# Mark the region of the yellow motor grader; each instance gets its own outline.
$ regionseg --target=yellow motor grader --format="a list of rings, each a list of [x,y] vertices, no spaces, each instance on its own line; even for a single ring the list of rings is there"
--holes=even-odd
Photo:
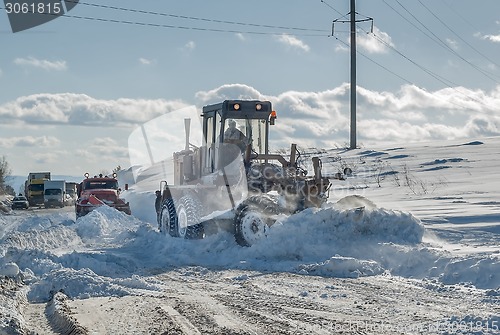
[[[226,100],[220,103],[204,106],[202,112],[203,144],[200,148],[190,144],[190,119],[185,119],[186,140],[184,150],[174,153],[174,183],[169,185],[165,180],[160,181],[161,203],[158,221],[160,231],[172,236],[190,239],[202,238],[206,235],[223,229],[231,231],[240,245],[249,246],[265,236],[270,226],[284,215],[289,215],[311,207],[319,207],[326,201],[331,184],[328,178],[322,177],[320,157],[312,157],[313,174],[309,176],[307,171],[298,165],[300,154],[295,144],[291,144],[290,154],[286,156],[269,153],[269,128],[275,124],[276,116],[270,101],[244,100]]]

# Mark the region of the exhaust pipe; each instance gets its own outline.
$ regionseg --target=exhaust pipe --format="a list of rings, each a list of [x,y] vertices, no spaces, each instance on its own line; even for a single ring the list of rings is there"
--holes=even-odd
[[[184,121],[185,125],[185,150],[182,159],[182,172],[186,181],[191,180],[195,178],[194,173],[194,161],[190,151],[190,127],[191,119],[187,117]]]
[[[191,119],[187,118],[184,120],[185,126],[185,150],[188,151],[189,149],[190,130],[190,128]]]

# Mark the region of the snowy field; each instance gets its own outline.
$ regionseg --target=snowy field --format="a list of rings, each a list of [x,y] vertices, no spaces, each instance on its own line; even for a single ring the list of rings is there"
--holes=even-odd
[[[131,205],[132,217],[103,206],[77,221],[71,206],[61,210],[31,209],[0,214],[0,334],[373,334],[500,334],[500,137],[473,140],[418,144],[349,150],[339,149],[320,151],[325,173],[332,175],[350,166],[354,173],[343,181],[333,180],[328,206],[294,215],[270,229],[268,238],[248,248],[238,246],[231,235],[222,233],[195,242],[161,235],[156,229],[153,192],[139,192],[132,186],[124,195]],[[371,200],[376,206],[359,210],[347,209],[336,201],[354,193]]]

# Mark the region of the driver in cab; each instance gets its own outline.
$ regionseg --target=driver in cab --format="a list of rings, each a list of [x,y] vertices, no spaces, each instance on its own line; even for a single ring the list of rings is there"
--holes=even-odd
[[[240,149],[242,151],[244,151],[249,142],[247,137],[237,128],[237,122],[233,119],[229,119],[228,122],[228,128],[225,130],[224,135],[224,143],[228,143],[237,145]]]

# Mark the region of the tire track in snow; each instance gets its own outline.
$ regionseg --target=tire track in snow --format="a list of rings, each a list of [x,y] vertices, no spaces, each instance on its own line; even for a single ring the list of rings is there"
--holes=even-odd
[[[183,316],[176,310],[171,306],[165,305],[161,306],[161,307],[179,327],[182,332],[186,334],[199,335],[203,334],[187,319],[187,318]]]
[[[57,330],[59,334],[64,335],[89,335],[88,329],[80,325],[76,319],[72,315],[70,307],[67,303],[68,297],[64,294],[58,291],[47,305],[46,309],[46,313],[47,317],[53,328],[53,329]]]
[[[175,296],[176,303],[175,308],[193,323],[205,334],[223,334],[227,333],[236,334],[303,334],[297,331],[301,325],[306,330],[308,325],[300,320],[302,315],[283,309],[284,305],[309,307],[315,308],[286,296],[278,296],[251,285],[236,285],[232,279],[213,280],[212,278],[178,278],[170,274],[159,276],[164,279],[168,278],[168,285],[169,295]],[[308,316],[307,322],[311,321]]]

